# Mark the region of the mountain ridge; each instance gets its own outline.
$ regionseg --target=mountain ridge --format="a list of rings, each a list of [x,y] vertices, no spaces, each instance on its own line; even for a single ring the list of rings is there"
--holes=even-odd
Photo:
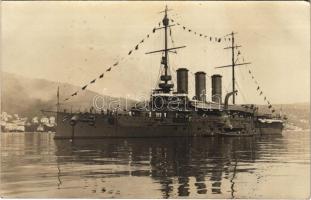
[[[82,88],[68,83],[61,83],[44,79],[38,78],[29,78],[24,76],[2,71],[1,90],[1,110],[4,112],[12,113],[17,113],[24,116],[29,117],[37,116],[42,115],[41,110],[56,110],[57,98],[57,88],[60,87],[60,96],[62,100],[70,94]],[[73,97],[65,104],[61,101],[61,108],[71,109],[83,111],[90,108],[93,104],[94,97],[100,97],[112,101],[112,100],[116,101],[116,99],[120,101],[122,106],[126,100],[130,104],[134,103],[135,101],[128,99],[123,98],[111,97],[107,95],[102,95],[96,92],[88,90],[84,90],[82,94]],[[106,108],[107,105],[103,107]]]

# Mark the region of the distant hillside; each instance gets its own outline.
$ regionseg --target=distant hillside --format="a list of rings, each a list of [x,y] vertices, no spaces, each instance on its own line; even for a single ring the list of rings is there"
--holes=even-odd
[[[59,83],[42,79],[32,79],[24,77],[19,75],[3,72],[2,71],[1,90],[1,110],[12,114],[16,113],[22,116],[30,117],[40,115],[42,115],[40,109],[49,110],[56,110],[56,105],[57,99],[56,95],[58,85],[60,88],[60,99],[62,100],[66,97],[74,92],[79,89],[79,87],[65,83]],[[62,105],[62,109],[66,108],[68,110],[72,109],[75,110],[79,110],[83,111],[91,107],[95,96],[101,96],[98,93],[87,90],[81,94],[74,97],[74,98],[64,105]],[[119,104],[118,99],[107,96],[102,96],[105,100],[105,109],[110,101],[114,101],[114,106],[118,106],[116,105]],[[125,105],[125,99],[120,99],[122,107]],[[132,105],[134,101],[132,100],[128,100],[128,105]]]

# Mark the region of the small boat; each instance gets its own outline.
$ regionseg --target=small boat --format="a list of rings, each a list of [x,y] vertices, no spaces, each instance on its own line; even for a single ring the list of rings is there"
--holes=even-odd
[[[248,132],[248,133],[241,131],[233,131],[229,132],[225,132],[219,133],[219,136],[232,137],[241,137],[254,136],[255,134],[255,132]]]

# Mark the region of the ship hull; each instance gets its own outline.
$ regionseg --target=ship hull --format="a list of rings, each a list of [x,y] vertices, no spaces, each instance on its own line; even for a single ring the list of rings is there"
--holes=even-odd
[[[58,113],[55,139],[91,138],[99,138],[114,137],[119,138],[124,137],[128,138],[147,137],[193,137],[216,136],[225,131],[230,126],[245,132],[243,133],[255,131],[254,125],[250,119],[232,119],[228,125],[228,122],[221,117],[217,116],[212,116],[204,118],[193,118],[190,120],[183,120],[165,119],[161,118],[157,119],[143,116],[139,117],[123,116],[112,116],[97,114],[96,113],[94,121],[90,122],[85,121],[73,124],[70,120],[74,115],[66,113]]]

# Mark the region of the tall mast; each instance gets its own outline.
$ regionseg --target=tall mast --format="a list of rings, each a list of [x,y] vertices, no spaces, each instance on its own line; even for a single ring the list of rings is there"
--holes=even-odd
[[[168,72],[167,74],[168,64],[168,56],[167,41],[167,30],[169,23],[169,21],[167,17],[167,13],[168,9],[167,4],[165,10],[165,15],[162,22],[163,22],[165,33],[165,49],[164,64],[165,72],[165,76],[167,76]],[[168,80],[165,80],[165,84],[167,84]]]
[[[235,67],[234,69],[235,65],[235,60],[234,45],[234,33],[232,32],[231,34],[232,38],[231,36],[232,42],[232,92],[236,91],[235,90]],[[232,104],[235,104],[235,93],[233,93],[232,100]]]
[[[224,48],[225,49],[231,49],[232,53],[232,63],[231,65],[227,65],[218,67],[215,68],[222,68],[231,67],[232,69],[232,91],[233,93],[232,104],[235,104],[235,95],[236,95],[234,91],[235,91],[235,66],[246,65],[251,63],[249,62],[245,63],[241,63],[237,64],[236,65],[237,59],[235,59],[235,49],[236,49],[242,46],[238,45],[235,45],[235,40],[234,36],[236,33],[232,31],[230,34],[229,34],[225,36],[231,35],[231,46]]]
[[[163,25],[163,27],[155,28],[154,30],[164,29],[164,49],[150,52],[145,53],[147,54],[163,52],[162,53],[164,52],[164,56],[163,54],[161,62],[163,69],[164,67],[164,73],[162,70],[162,76],[161,74],[159,86],[161,92],[166,93],[168,93],[173,90],[174,84],[168,82],[172,80],[172,76],[168,74],[168,53],[170,52],[174,52],[170,50],[175,50],[177,49],[186,47],[187,46],[182,46],[178,47],[168,48],[168,28],[175,25],[169,25],[168,11],[170,11],[166,5],[164,12],[163,10],[161,13],[165,12],[164,13],[164,17],[162,21]]]

